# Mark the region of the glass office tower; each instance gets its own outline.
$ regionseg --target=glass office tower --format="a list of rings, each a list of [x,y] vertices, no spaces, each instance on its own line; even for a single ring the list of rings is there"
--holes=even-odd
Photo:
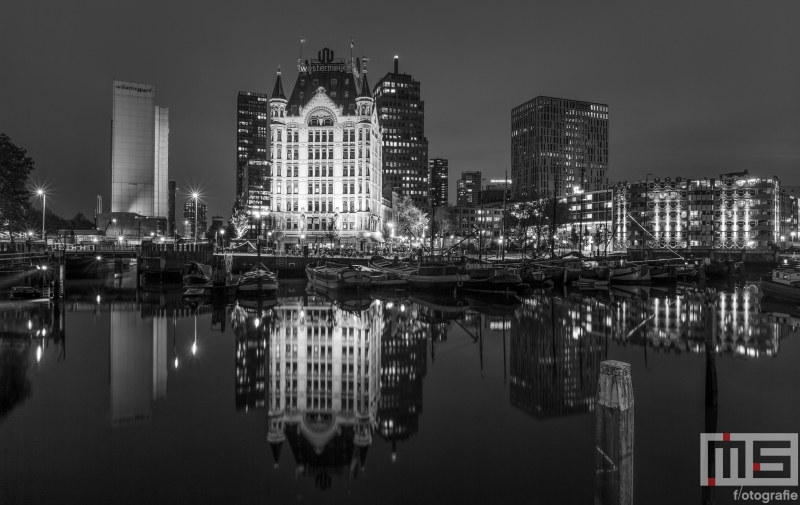
[[[149,217],[166,216],[168,212],[168,153],[169,131],[169,108],[155,106],[155,86],[121,81],[113,81],[112,141],[112,212],[130,212]]]

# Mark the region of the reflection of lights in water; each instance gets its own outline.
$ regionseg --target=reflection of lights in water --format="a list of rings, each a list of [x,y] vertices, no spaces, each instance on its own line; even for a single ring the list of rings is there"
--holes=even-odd
[[[42,328],[41,333],[43,338],[44,337],[45,337],[47,332],[46,328]]]
[[[42,355],[42,347],[40,344],[38,347],[37,345],[36,356],[37,363],[40,362]]]
[[[401,304],[400,307],[401,312],[404,312],[405,310],[405,306]]]
[[[301,309],[299,313],[300,317],[303,318],[305,314],[303,309]]]
[[[32,322],[30,319],[28,322],[28,329],[31,330],[32,330]]]
[[[178,359],[176,356],[174,363],[174,366],[177,370],[178,366]]]
[[[99,305],[101,301],[101,299],[100,295],[97,295],[96,300]]]
[[[259,318],[255,318],[254,321],[254,326],[257,327],[260,325],[260,320]]]
[[[393,308],[394,305],[393,302],[388,302],[386,306],[387,309],[389,309]]]
[[[197,343],[195,342],[193,342],[191,350],[193,356],[196,355],[197,349]]]

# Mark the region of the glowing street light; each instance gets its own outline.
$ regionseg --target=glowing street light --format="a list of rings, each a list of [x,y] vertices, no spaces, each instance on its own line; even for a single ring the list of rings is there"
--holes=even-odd
[[[42,237],[45,241],[45,223],[46,201],[46,196],[45,192],[43,188],[36,189],[36,194],[42,198],[43,207],[42,214]]]
[[[195,202],[195,209],[194,238],[194,242],[196,245],[197,241],[197,237],[198,231],[197,225],[198,217],[198,207],[199,193],[195,191],[191,195]]]

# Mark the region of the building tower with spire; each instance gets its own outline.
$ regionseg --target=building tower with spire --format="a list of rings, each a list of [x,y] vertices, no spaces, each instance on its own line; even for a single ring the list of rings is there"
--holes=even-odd
[[[384,182],[391,183],[396,192],[401,196],[409,196],[418,206],[427,209],[429,204],[428,142],[424,130],[424,102],[420,98],[420,82],[413,79],[411,75],[399,72],[399,56],[394,57],[394,71],[388,73],[377,82],[373,92],[379,117],[384,133],[383,158],[384,166]]]
[[[271,148],[269,155],[271,170],[268,183],[270,201],[267,212],[273,239],[279,248],[307,245],[311,247],[333,246],[365,250],[382,241],[382,136],[366,76],[365,61],[360,58],[348,61],[335,58],[332,50],[326,48],[318,52],[318,58],[299,62],[296,82],[288,98],[284,94],[280,73],[269,102]]]

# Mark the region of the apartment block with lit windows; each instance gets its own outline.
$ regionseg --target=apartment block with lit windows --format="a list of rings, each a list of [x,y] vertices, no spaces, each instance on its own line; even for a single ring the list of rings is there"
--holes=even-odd
[[[760,178],[745,171],[720,175],[718,179],[655,178],[650,180],[618,184],[614,187],[614,210],[617,227],[615,236],[618,247],[746,249],[766,249],[778,243],[782,235],[796,228],[797,218],[792,218],[787,222],[782,221],[782,212],[796,208],[788,196],[781,197],[779,178]]]
[[[425,103],[421,99],[420,82],[413,79],[411,75],[399,72],[399,62],[396,56],[394,62],[394,71],[388,73],[378,81],[374,88],[375,105],[383,132],[383,172],[384,182],[391,183],[398,195],[410,197],[417,206],[427,208],[429,204],[428,143],[425,133]]]
[[[448,159],[434,158],[429,160],[429,196],[432,206],[439,207],[446,207],[448,204],[448,195],[449,191],[448,184]]]
[[[519,200],[547,197],[569,195],[576,187],[586,192],[605,188],[607,184],[609,127],[608,105],[567,99],[540,96],[512,109],[511,117],[511,175],[514,199]]]

